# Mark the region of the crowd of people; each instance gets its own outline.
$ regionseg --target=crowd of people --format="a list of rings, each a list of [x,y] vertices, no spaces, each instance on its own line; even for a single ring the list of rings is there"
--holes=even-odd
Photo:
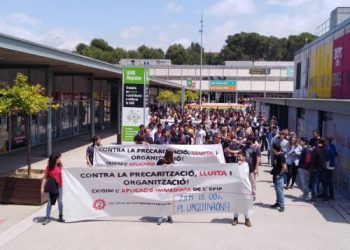
[[[313,130],[313,137],[309,140],[304,137],[298,138],[295,132],[280,128],[277,117],[266,118],[263,114],[255,112],[254,105],[247,105],[245,109],[209,110],[205,109],[201,110],[182,110],[178,107],[155,107],[150,110],[149,124],[141,126],[134,139],[136,144],[180,144],[187,145],[218,144],[222,145],[226,163],[235,163],[239,166],[246,166],[252,188],[252,196],[254,200],[257,193],[256,186],[256,180],[259,175],[259,169],[261,162],[261,152],[266,151],[268,162],[272,167],[271,172],[276,194],[276,203],[270,206],[281,212],[285,211],[284,196],[284,190],[293,188],[299,174],[300,182],[300,187],[303,193],[301,199],[315,203],[319,197],[325,202],[334,198],[332,177],[336,162],[337,150],[330,137],[321,138],[318,130]],[[87,165],[91,167],[94,147],[100,145],[100,137],[93,137],[93,143],[87,149],[86,157]],[[50,158],[46,174],[47,180],[51,175],[62,185],[58,176],[60,171],[52,165],[54,160]],[[245,214],[245,224],[250,227],[249,214]],[[50,217],[51,203],[49,201],[46,219]],[[239,221],[236,213],[232,224],[236,225]],[[61,199],[61,194],[57,200],[62,208]],[[172,218],[168,216],[168,222],[172,222]],[[158,165],[169,164],[165,161]],[[63,219],[60,208],[60,219]],[[57,156],[58,164],[62,164]],[[162,217],[157,224],[163,222]]]

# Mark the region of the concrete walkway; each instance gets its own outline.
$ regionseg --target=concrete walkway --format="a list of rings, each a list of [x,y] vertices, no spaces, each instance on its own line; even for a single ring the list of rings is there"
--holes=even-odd
[[[350,216],[348,212],[350,205],[349,201],[343,199],[340,195],[336,193],[336,201],[326,204],[321,202],[315,205],[297,199],[302,192],[297,188],[285,191],[286,199],[286,212],[281,213],[274,209],[270,209],[269,205],[275,202],[275,195],[269,172],[270,166],[263,164],[258,178],[257,189],[257,198],[251,218],[253,228],[247,228],[243,223],[233,227],[230,223],[232,218],[232,214],[210,214],[179,216],[174,216],[174,224],[164,224],[157,226],[153,218],[127,217],[122,217],[109,220],[72,223],[59,223],[54,221],[43,227],[40,222],[45,213],[45,206],[40,207],[8,205],[0,205],[0,249],[125,249],[246,249],[349,249],[350,243]],[[85,150],[88,143],[88,137],[80,136],[75,138],[55,143],[54,150],[62,152],[62,160],[65,167],[85,165]],[[116,136],[105,131],[102,143],[106,145],[116,141]],[[43,157],[33,164],[39,168],[45,166],[47,159]],[[57,211],[53,211],[53,216],[57,218]],[[0,157],[1,166],[5,157]],[[240,221],[245,221],[241,216]],[[38,148],[38,153],[42,152]],[[262,161],[266,161],[265,156]]]

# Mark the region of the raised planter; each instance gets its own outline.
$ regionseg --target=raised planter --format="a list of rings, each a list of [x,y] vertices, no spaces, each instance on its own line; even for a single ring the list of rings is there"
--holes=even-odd
[[[16,204],[29,205],[41,205],[47,202],[47,194],[41,194],[41,186],[44,179],[44,174],[42,170],[31,170],[31,175],[32,176],[28,177],[26,169],[20,169],[13,172],[8,173],[0,176],[0,203]]]

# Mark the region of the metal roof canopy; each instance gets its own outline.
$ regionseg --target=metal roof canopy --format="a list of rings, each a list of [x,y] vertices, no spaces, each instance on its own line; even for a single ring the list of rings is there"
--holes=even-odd
[[[93,74],[95,78],[102,78],[113,79],[122,77],[123,68],[119,66],[69,52],[50,47],[22,39],[0,33],[0,68],[5,67],[22,68],[26,67],[49,68],[53,70],[53,72],[60,74]],[[179,84],[164,80],[151,77],[150,82],[156,85],[181,89],[183,87]],[[189,87],[183,86],[187,89]]]
[[[7,67],[5,66],[16,67],[48,67],[56,73],[66,73],[89,74],[94,74],[95,77],[100,78],[117,78],[122,76],[122,70],[114,65],[94,59],[83,56],[60,50],[25,40],[6,35],[0,33],[0,66]]]

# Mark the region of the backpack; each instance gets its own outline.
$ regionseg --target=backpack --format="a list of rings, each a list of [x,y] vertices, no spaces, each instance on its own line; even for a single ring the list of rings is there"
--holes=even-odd
[[[312,151],[311,149],[307,149],[306,152],[304,163],[304,167],[308,170],[310,170],[312,166]]]

